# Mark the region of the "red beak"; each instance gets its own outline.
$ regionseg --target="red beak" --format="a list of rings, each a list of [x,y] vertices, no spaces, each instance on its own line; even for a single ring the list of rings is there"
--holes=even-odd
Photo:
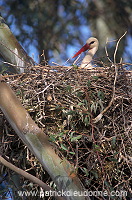
[[[71,58],[74,58],[83,52],[89,49],[90,49],[90,45],[86,43],[74,56]]]

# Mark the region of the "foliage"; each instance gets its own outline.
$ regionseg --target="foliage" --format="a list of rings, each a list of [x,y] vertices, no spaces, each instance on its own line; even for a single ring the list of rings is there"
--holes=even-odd
[[[94,118],[107,107],[113,95],[113,85],[115,77],[115,66],[106,67],[103,73],[107,76],[103,77],[96,73],[96,79],[94,72],[90,72],[84,69],[75,69],[74,67],[69,69],[61,67],[46,67],[36,66],[30,69],[29,73],[6,77],[6,78],[13,88],[23,104],[37,124],[49,135],[51,143],[56,150],[56,153],[63,159],[67,158],[75,168],[78,175],[88,191],[107,191],[110,199],[110,191],[122,190],[127,191],[129,200],[131,176],[131,155],[130,114],[131,110],[130,107],[131,103],[130,96],[130,84],[131,80],[128,72],[124,70],[121,64],[117,64],[118,68],[118,72],[114,102],[103,116],[97,123],[94,123]],[[55,187],[53,183],[46,172],[43,171],[42,167],[36,159],[20,141],[17,136],[11,135],[12,130],[5,128],[6,124],[3,127],[3,131],[6,132],[7,136],[3,136],[5,143],[1,146],[5,154],[10,156],[10,159],[14,161],[16,165],[35,175],[48,184]],[[24,181],[22,187],[26,189],[31,189],[28,181]],[[33,184],[32,188],[37,189],[35,185]],[[16,139],[18,141],[18,145],[16,148]],[[114,197],[114,199],[119,199],[118,197]]]
[[[64,0],[60,1],[59,0],[37,1],[33,0],[23,1],[9,0],[5,0],[1,2],[2,15],[11,26],[14,33],[22,43],[27,50],[33,46],[35,46],[39,53],[41,60],[49,59],[54,57],[60,63],[60,57],[65,60],[69,56],[67,53],[67,48],[72,46],[77,48],[76,44],[80,43],[81,46],[90,35],[88,28],[90,27],[93,36],[98,37],[100,44],[100,51],[97,52],[98,56],[102,57],[102,52],[104,55],[104,47],[106,43],[107,38],[113,41],[108,44],[111,50],[109,56],[113,55],[113,47],[115,46],[115,42],[112,40],[116,40],[122,36],[126,30],[128,34],[126,38],[123,38],[120,48],[118,57],[118,61],[123,54],[125,46],[128,44],[127,41],[128,37],[132,35],[132,23],[131,19],[132,5],[130,1],[126,1],[122,0],[118,1],[109,0],[105,1],[103,0],[99,1],[83,0],[72,0],[68,1]],[[127,51],[127,56],[128,60],[131,60],[131,56],[129,51]]]

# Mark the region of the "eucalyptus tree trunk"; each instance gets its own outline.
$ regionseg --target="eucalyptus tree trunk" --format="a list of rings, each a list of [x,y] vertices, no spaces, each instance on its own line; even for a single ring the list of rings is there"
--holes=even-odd
[[[35,63],[31,57],[29,57],[25,51],[19,43],[15,37],[12,33],[2,17],[0,15],[0,54],[8,64],[10,67],[14,68],[17,73],[20,73],[26,71],[26,67],[27,68],[35,64]]]
[[[32,119],[28,113],[17,98],[12,90],[6,82],[0,77],[0,107],[5,116],[15,131],[21,139],[27,146],[40,162],[44,168],[49,174],[52,179],[55,183],[59,192],[63,192],[63,199],[68,200],[82,200],[89,199],[89,197],[82,196],[81,191],[82,193],[84,189],[82,184],[76,175],[76,171],[74,167],[65,159],[61,159],[55,152],[52,145],[50,144],[49,139],[46,135],[36,124]],[[0,18],[0,52],[6,61],[14,65],[16,70],[25,68],[34,64],[33,60],[29,57],[20,45],[16,39],[10,31],[10,30],[3,20],[4,19]]]

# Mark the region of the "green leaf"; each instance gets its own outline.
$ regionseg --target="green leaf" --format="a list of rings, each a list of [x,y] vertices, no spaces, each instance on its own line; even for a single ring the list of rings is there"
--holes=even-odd
[[[85,99],[82,101],[85,105],[86,107],[88,104],[88,103],[86,99]]]
[[[69,111],[65,114],[68,115],[72,115],[76,114],[76,111],[71,111],[73,110]]]
[[[50,134],[49,141],[53,142],[57,141],[56,140],[55,136],[51,135]]]
[[[68,151],[68,148],[62,144],[61,143],[61,148],[64,150]]]
[[[97,180],[98,179],[98,175],[96,171],[95,170],[91,170],[91,172],[94,176]]]
[[[97,79],[100,77],[96,76],[91,77],[95,80],[99,80]]]
[[[78,69],[78,66],[74,64],[75,65],[71,65],[75,68],[73,69]]]
[[[115,147],[116,141],[116,136],[112,137],[111,144],[113,149]]]
[[[84,93],[80,91],[77,93],[77,97],[80,97],[84,95]]]
[[[79,102],[77,105],[77,106],[81,106],[85,104],[83,102]]]
[[[109,160],[114,162],[118,162],[118,160],[112,157],[108,157]]]
[[[19,89],[16,93],[16,95],[20,95],[21,93],[21,91]]]
[[[69,84],[66,88],[67,93],[68,92],[71,92],[71,86]]]
[[[78,136],[71,138],[71,142],[79,140],[82,136],[83,135],[78,135]]]
[[[60,132],[58,135],[58,136],[62,136],[66,134],[64,132]]]
[[[89,174],[88,170],[84,167],[82,170],[83,170],[83,171],[86,175],[87,177]]]
[[[110,182],[104,181],[105,185],[111,190],[109,191],[114,191],[114,188],[112,187],[111,186],[109,183]]]
[[[75,152],[69,152],[70,154],[75,155]]]
[[[84,119],[84,121],[85,125],[89,125],[90,121],[90,117],[88,116],[87,115]]]
[[[74,131],[73,130],[70,134],[70,140],[72,138],[74,133],[76,132]]]
[[[100,91],[99,90],[97,94],[99,99],[104,100],[104,92]]]
[[[105,185],[109,188],[110,188],[110,184],[106,181],[104,181]]]
[[[97,151],[101,151],[101,149],[99,145],[94,145],[94,149]]]
[[[91,84],[91,81],[89,79],[87,82],[87,83],[88,88]]]
[[[97,110],[98,104],[99,103],[93,102],[91,106],[91,112],[94,111],[95,115]]]
[[[98,102],[98,103],[103,111],[104,108],[101,98]]]

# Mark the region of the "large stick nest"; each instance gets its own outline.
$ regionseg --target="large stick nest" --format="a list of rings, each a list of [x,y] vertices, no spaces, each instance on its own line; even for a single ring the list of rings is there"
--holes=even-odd
[[[108,64],[106,67],[104,63],[103,71],[99,70],[100,71],[95,70],[91,71],[86,69],[77,69],[76,67],[36,66],[29,70],[29,72],[19,75],[5,76],[7,81],[10,85],[24,106],[38,125],[39,127],[43,128],[44,132],[49,135],[51,141],[57,150],[58,155],[67,159],[74,165],[80,178],[86,189],[90,190],[108,191],[115,190],[123,190],[128,192],[128,196],[131,191],[130,187],[131,173],[131,164],[132,160],[131,149],[132,144],[130,130],[131,132],[131,72],[129,72],[123,68],[123,64]]]

